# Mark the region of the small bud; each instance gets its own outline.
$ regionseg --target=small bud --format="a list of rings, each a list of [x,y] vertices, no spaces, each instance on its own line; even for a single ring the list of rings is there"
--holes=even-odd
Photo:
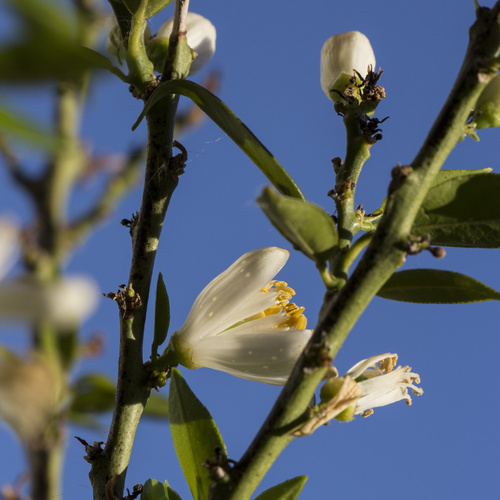
[[[211,59],[215,53],[216,39],[216,30],[213,24],[209,20],[198,14],[189,12],[187,16],[187,42],[190,48],[196,52],[196,57],[192,63],[189,74],[191,76],[201,70]],[[160,73],[163,71],[168,50],[169,40],[173,27],[173,18],[164,22],[156,34],[147,44],[147,52],[150,59],[155,64],[155,70]]]
[[[477,129],[481,129],[491,127],[500,127],[500,76],[498,73],[484,89],[478,99],[474,114],[474,119]]]
[[[325,42],[321,51],[321,86],[328,98],[334,101],[340,100],[340,96],[335,91],[341,92],[342,94],[351,77],[355,76],[355,71],[359,72],[363,78],[367,75],[369,65],[373,70],[375,67],[375,55],[368,39],[365,35],[357,31],[351,31],[334,35]]]

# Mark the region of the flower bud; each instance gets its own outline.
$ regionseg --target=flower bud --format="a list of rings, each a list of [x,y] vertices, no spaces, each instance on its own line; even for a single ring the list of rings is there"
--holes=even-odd
[[[192,63],[189,74],[191,76],[198,72],[211,60],[215,51],[216,31],[215,27],[209,20],[198,14],[189,12],[187,16],[187,42],[190,48],[196,52],[196,57]],[[157,72],[163,72],[168,50],[169,40],[173,27],[173,17],[164,23],[153,38],[147,43],[147,52],[150,59],[154,64]]]
[[[357,31],[352,31],[334,35],[325,42],[321,51],[321,86],[327,97],[334,101],[339,101],[340,97],[337,93],[331,91],[336,90],[342,93],[349,82],[349,79],[355,75],[354,71],[359,72],[363,78],[367,75],[369,65],[374,71],[375,67],[375,55],[368,39],[365,35]]]
[[[500,76],[498,73],[484,89],[478,99],[474,114],[475,115],[474,119],[477,129],[481,129],[491,127],[500,127]]]

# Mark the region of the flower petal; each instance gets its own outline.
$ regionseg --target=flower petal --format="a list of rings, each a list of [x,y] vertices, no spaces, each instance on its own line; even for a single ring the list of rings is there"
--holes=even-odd
[[[235,332],[231,329],[217,336],[204,339],[193,348],[193,360],[195,364],[226,372],[238,377],[274,385],[284,385],[287,380],[294,365],[312,334],[312,330],[296,330],[286,331],[276,328],[265,331],[255,332],[253,328],[246,331]]]
[[[14,225],[5,219],[0,219],[0,279],[3,279],[14,264],[16,259],[15,259],[18,247],[19,232],[15,225]]]
[[[288,251],[275,247],[268,247],[249,252],[241,257],[227,269],[208,284],[195,301],[185,323],[175,335],[181,336],[184,342],[193,345],[205,337],[218,333],[248,317],[248,310],[244,305],[248,303],[253,304],[254,296],[267,285],[287,261],[289,255]]]

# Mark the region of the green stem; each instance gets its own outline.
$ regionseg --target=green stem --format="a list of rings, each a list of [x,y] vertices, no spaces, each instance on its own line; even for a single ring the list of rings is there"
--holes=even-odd
[[[288,428],[305,412],[316,387],[320,382],[326,370],[324,352],[329,348],[329,354],[333,359],[356,321],[380,288],[405,259],[404,248],[417,212],[432,182],[450,151],[462,137],[464,125],[480,93],[488,81],[498,70],[492,62],[500,48],[500,1],[491,9],[479,9],[477,20],[470,31],[470,41],[463,65],[451,93],[412,165],[413,169],[408,177],[393,182],[385,213],[373,237],[372,241],[354,272],[346,284],[340,291],[329,296],[325,314],[317,326],[310,342],[295,367],[279,398],[258,434],[235,468],[229,483],[216,485],[211,492],[211,498],[219,500],[243,500],[248,499],[278,455],[293,438],[283,430]]]
[[[160,236],[169,202],[178,183],[179,171],[172,160],[172,147],[178,96],[173,95],[161,102],[163,106],[155,106],[147,113],[148,137],[146,169],[142,202],[139,217],[133,231],[133,252],[129,279],[129,283],[140,297],[143,305],[128,319],[120,318],[120,345],[117,390],[112,421],[105,448],[92,462],[90,474],[95,500],[106,500],[111,494],[113,498],[123,498],[126,474],[137,427],[150,393],[150,385],[147,381],[149,371],[144,367],[143,350],[144,328],[153,269]]]

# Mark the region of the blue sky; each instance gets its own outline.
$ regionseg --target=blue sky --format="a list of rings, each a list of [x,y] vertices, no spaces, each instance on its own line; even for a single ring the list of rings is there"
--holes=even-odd
[[[345,140],[342,122],[319,86],[319,55],[323,42],[334,33],[355,30],[365,33],[372,43],[388,96],[377,109],[378,118],[391,117],[382,125],[384,138],[372,148],[372,157],[365,166],[355,196],[371,212],[384,199],[393,166],[411,162],[454,82],[467,45],[467,31],[474,19],[474,2],[447,0],[415,2],[334,2],[323,0],[308,3],[272,2],[199,2],[192,0],[190,9],[209,18],[217,28],[217,50],[210,68],[221,72],[221,88],[217,93],[275,155],[309,199],[333,214],[334,204],[326,194],[335,184],[330,159],[344,156]],[[493,302],[452,306],[403,304],[375,298],[354,328],[335,360],[341,374],[360,359],[386,352],[398,352],[401,362],[421,375],[424,394],[407,407],[403,402],[376,410],[373,416],[346,424],[335,423],[306,438],[296,439],[285,451],[264,480],[259,491],[297,475],[309,475],[301,498],[386,498],[389,493],[410,500],[425,498],[497,498],[500,444],[498,383],[500,379],[499,306]],[[305,306],[310,328],[314,326],[324,290],[313,264],[289,246],[270,224],[254,202],[267,180],[218,127],[208,121],[182,140],[190,158],[167,215],[155,269],[163,273],[171,302],[171,332],[180,327],[197,295],[208,282],[248,250],[275,245],[291,250],[290,260],[278,276],[297,290],[296,303]],[[206,369],[182,372],[184,378],[215,418],[233,460],[240,457],[265,418],[280,390]],[[131,98],[125,84],[105,75],[94,80],[82,129],[87,145],[101,154],[121,153],[145,140],[145,124],[133,133],[131,127],[141,110],[141,103]],[[127,280],[130,257],[130,238],[119,222],[140,208],[140,185],[123,200],[112,215],[76,252],[67,270],[92,274],[104,292],[113,291]],[[190,495],[173,454],[167,423],[141,421],[127,479],[128,488],[151,477],[169,482],[185,499]],[[425,253],[409,258],[404,269],[427,267],[463,272],[499,290],[498,251],[449,248],[446,258],[438,261]],[[77,374],[96,369],[115,377],[119,326],[115,304],[103,298],[96,314],[83,326],[83,337],[104,330],[107,340],[104,355],[79,366]],[[101,432],[70,427],[63,496],[78,500],[92,497],[82,447],[71,437],[76,434],[91,442],[106,439],[106,418]],[[456,146],[443,168],[475,169],[489,167],[499,172],[498,129],[482,130],[479,144],[468,139]],[[22,455],[10,433],[1,426],[0,483],[13,479],[23,468]],[[28,220],[30,208],[0,169],[0,211]],[[3,89],[2,93],[24,110],[44,119],[51,114],[47,93],[34,91],[28,98],[19,91]],[[98,190],[91,186],[71,203],[76,213]],[[9,345],[22,345],[20,333],[2,329],[2,341]],[[172,13],[172,7],[151,21],[152,32]],[[494,0],[484,0],[483,5],[492,6]]]

